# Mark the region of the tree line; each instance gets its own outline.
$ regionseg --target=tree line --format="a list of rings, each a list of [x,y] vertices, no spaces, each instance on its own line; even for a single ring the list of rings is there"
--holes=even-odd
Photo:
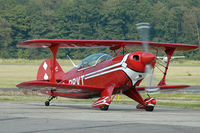
[[[97,40],[101,39],[110,40],[139,40],[139,36],[135,24],[141,22],[148,22],[151,24],[150,35],[150,41],[158,42],[181,43],[198,45],[200,42],[200,0],[118,0],[5,0],[0,0],[0,58],[21,58],[32,59],[47,58],[51,56],[51,53],[45,49],[27,49],[17,48],[16,44],[25,40],[38,39],[92,39]],[[95,52],[104,52],[109,53],[109,49],[82,49],[84,48],[72,49],[67,48],[65,49],[59,49],[58,58],[66,58],[68,54],[75,59],[80,59]],[[200,59],[200,51],[198,50],[183,53],[188,59]]]

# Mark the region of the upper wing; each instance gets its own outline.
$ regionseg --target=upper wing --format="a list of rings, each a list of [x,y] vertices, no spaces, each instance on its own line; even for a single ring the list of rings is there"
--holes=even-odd
[[[20,44],[17,44],[18,47],[29,48],[49,48],[56,45],[56,46],[61,47],[107,47],[111,49],[112,50],[118,49],[121,47],[127,46],[128,47],[132,47],[137,49],[139,48],[143,48],[142,43],[141,41],[134,41],[116,40],[61,40],[43,39],[39,39],[35,40],[31,40],[19,43]],[[148,42],[151,49],[163,50],[174,49],[175,47],[176,51],[183,51],[192,50],[198,48],[198,46],[194,45],[184,44],[180,44],[164,43],[152,42]]]

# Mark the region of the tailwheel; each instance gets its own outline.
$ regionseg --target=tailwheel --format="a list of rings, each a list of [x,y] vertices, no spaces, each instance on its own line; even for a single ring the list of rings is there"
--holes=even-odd
[[[54,99],[55,98],[57,97],[55,96],[50,96],[50,98],[46,101],[45,102],[45,106],[49,106],[50,105],[50,101]]]
[[[50,104],[50,102],[49,101],[45,101],[45,106],[49,106]]]
[[[100,107],[100,110],[105,111],[107,111],[109,109],[109,105],[104,105],[106,106]]]

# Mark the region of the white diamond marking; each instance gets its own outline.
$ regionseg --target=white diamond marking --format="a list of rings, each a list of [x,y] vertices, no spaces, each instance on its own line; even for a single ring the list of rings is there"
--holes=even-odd
[[[44,78],[43,76],[44,80],[48,80],[48,76],[45,72]]]
[[[56,66],[55,69],[56,72],[58,72],[58,66]]]
[[[48,65],[47,64],[45,61],[43,65],[44,70],[47,70]]]

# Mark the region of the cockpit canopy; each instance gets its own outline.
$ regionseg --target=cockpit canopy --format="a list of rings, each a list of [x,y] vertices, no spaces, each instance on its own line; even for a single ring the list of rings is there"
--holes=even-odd
[[[101,62],[108,60],[112,58],[113,57],[107,54],[101,53],[96,53],[98,54],[94,54],[89,56],[82,60],[82,62],[78,65],[78,69],[90,67],[88,66],[94,66]]]

